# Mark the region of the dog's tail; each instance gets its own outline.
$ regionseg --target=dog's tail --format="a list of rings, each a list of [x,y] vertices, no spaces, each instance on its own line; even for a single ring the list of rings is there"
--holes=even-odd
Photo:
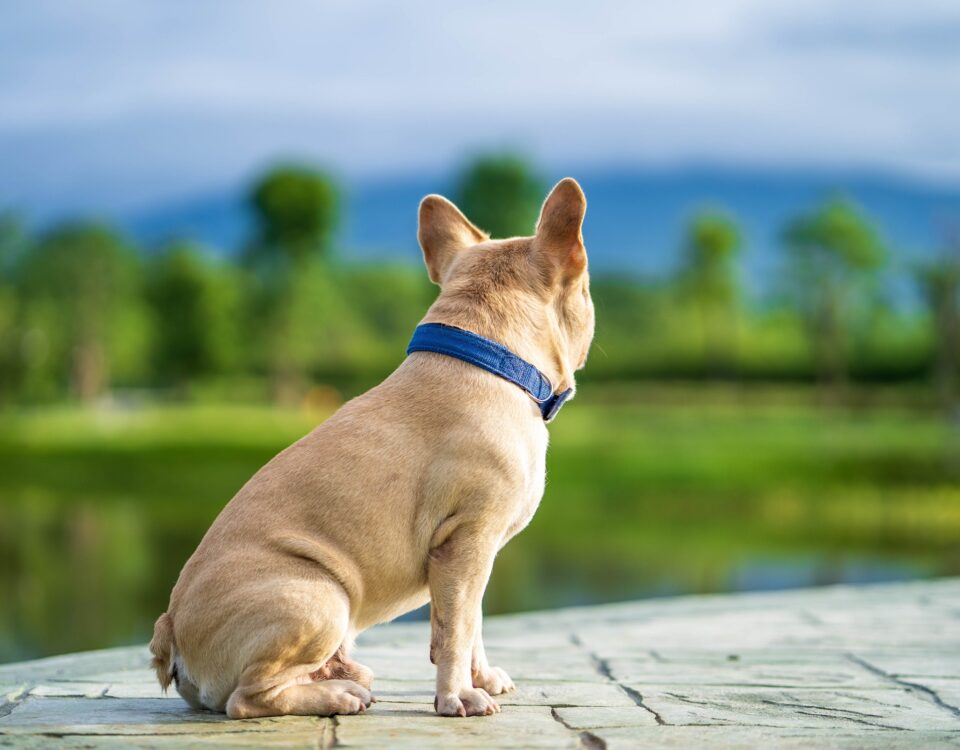
[[[174,636],[173,621],[170,615],[165,612],[156,620],[153,637],[148,647],[153,655],[152,666],[155,670],[159,682],[165,693],[175,676],[176,668],[175,660],[176,648]]]

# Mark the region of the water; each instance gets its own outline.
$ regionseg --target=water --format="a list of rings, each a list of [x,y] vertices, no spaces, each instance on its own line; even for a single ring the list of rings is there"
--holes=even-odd
[[[155,617],[166,608],[167,598],[181,566],[216,513],[218,503],[197,498],[165,496],[160,486],[153,497],[90,497],[44,492],[28,493],[0,505],[4,575],[0,591],[0,662],[73,651],[146,642]],[[504,550],[491,582],[486,608],[488,612],[588,604],[645,597],[708,592],[776,589],[813,585],[901,580],[958,572],[956,568],[916,554],[846,554],[827,549],[775,555],[753,553],[747,548],[706,560],[685,557],[682,544],[674,557],[652,556],[647,566],[628,561],[619,564],[603,553],[600,538],[596,555],[559,560],[539,548],[537,534],[518,537]],[[428,609],[421,609],[404,619],[428,619]],[[703,528],[705,545],[711,530]]]

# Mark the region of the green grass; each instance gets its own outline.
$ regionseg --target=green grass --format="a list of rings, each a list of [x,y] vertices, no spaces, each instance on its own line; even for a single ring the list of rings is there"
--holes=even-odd
[[[533,524],[500,554],[485,605],[492,612],[620,599],[666,592],[712,591],[815,582],[960,573],[960,434],[936,413],[899,405],[889,398],[855,410],[818,408],[807,391],[589,386],[563,412],[551,428],[547,491]],[[258,406],[197,405],[84,411],[64,406],[0,416],[0,559],[7,574],[0,583],[0,659],[143,640],[161,610],[181,565],[221,507],[259,466],[325,416]]]

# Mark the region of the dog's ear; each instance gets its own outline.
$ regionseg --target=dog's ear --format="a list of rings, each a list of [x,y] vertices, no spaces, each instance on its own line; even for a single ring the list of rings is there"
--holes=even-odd
[[[583,192],[578,183],[572,178],[565,178],[556,185],[545,200],[537,226],[536,234],[537,244],[543,257],[553,270],[552,277],[569,278],[578,275],[586,268],[587,259],[581,232],[586,210],[586,200]]]
[[[429,277],[435,284],[441,284],[454,257],[462,249],[487,240],[488,236],[470,222],[453,203],[438,195],[429,195],[420,202],[419,213],[418,240],[422,250]]]

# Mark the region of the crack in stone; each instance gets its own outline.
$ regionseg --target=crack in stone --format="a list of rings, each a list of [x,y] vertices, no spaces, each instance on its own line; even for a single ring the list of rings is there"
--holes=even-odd
[[[935,690],[927,686],[901,679],[851,653],[845,654],[849,660],[870,672],[911,692],[919,694],[939,707],[949,712],[954,716],[960,718],[960,708],[945,702]]]
[[[770,705],[780,706],[790,708],[800,708],[811,709],[819,711],[828,711],[842,713],[848,713],[868,718],[884,718],[879,714],[871,714],[850,709],[838,708],[798,703],[782,702],[769,699],[761,699],[761,702]]]
[[[557,706],[551,706],[551,715],[553,719],[570,731],[577,732],[582,746],[590,750],[606,750],[607,746],[606,741],[599,736],[589,731],[584,730],[580,731],[566,722],[559,714],[557,710]]]
[[[806,610],[799,610],[798,613],[800,620],[809,625],[819,626],[823,626],[823,621],[818,617],[812,613]]]
[[[696,700],[683,695],[670,692],[665,693],[665,694],[682,702],[693,705],[697,705],[709,707],[726,708],[726,704],[714,701],[706,701]]]
[[[28,688],[22,688],[17,692],[12,693],[5,697],[0,704],[0,718],[6,717],[15,710],[15,709],[27,696],[32,687]]]
[[[859,712],[848,709],[834,708],[804,704],[780,702],[768,699],[760,699],[763,704],[787,708],[812,709],[814,711],[796,710],[797,714],[826,719],[838,719],[866,725],[876,728],[889,729],[899,729],[899,727],[869,721],[852,716],[842,715],[844,713],[852,713],[858,716],[882,718],[881,716]],[[695,700],[686,696],[679,694],[668,692],[667,695],[687,704],[725,709],[730,706],[719,702]],[[696,721],[695,725],[700,726],[705,725]],[[758,727],[764,725],[758,724],[753,724]],[[839,712],[840,714],[825,712]]]
[[[651,714],[659,726],[667,724],[659,713],[645,703],[642,694],[638,691],[622,683],[615,678],[608,661],[600,657],[593,651],[586,648],[578,636],[574,632],[570,637],[571,643],[585,651],[599,674],[618,687],[639,707]]]
[[[658,725],[665,725],[667,724],[659,713],[645,703],[642,694],[638,691],[621,683],[615,683],[633,700],[636,705],[650,713],[654,718]]]
[[[590,652],[589,656],[596,670],[609,681],[619,684],[613,675],[612,670],[607,660],[601,658],[592,652]]]
[[[339,721],[336,715],[333,715],[328,718],[330,718],[332,727],[329,742],[323,742],[322,746],[325,748],[335,748],[341,746],[338,736]],[[324,732],[322,739],[326,739],[326,732]]]
[[[847,716],[837,716],[830,714],[801,710],[796,712],[797,714],[827,719],[840,719],[851,722],[876,728],[895,730],[899,729],[899,727],[892,726]]]
[[[0,718],[8,716],[17,706],[19,702],[17,701],[6,701],[0,705]]]

